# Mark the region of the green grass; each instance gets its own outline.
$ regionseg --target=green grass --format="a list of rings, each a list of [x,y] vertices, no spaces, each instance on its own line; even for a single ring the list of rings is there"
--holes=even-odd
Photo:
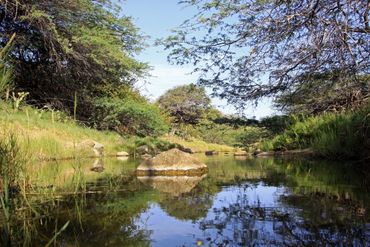
[[[260,148],[263,150],[286,150],[308,148],[312,148],[316,154],[329,158],[342,159],[365,159],[370,157],[370,106],[368,106],[356,111],[349,111],[342,113],[327,113],[317,116],[308,117],[292,125],[281,134],[276,136],[271,140],[261,143]]]
[[[71,158],[76,157],[88,157],[93,155],[91,149],[80,144],[87,141],[95,141],[104,145],[104,150],[106,155],[113,155],[120,151],[126,151],[133,154],[136,148],[142,145],[146,145],[151,149],[166,150],[177,144],[190,148],[197,152],[201,152],[211,150],[232,152],[235,149],[226,145],[211,144],[200,140],[194,139],[187,141],[175,136],[159,138],[141,138],[134,136],[129,136],[124,138],[115,132],[111,131],[101,131],[78,124],[73,119],[62,112],[57,111],[36,109],[26,105],[22,106],[18,110],[14,110],[10,104],[0,101],[0,129],[4,131],[0,133],[0,137],[8,132],[16,133],[19,145],[29,153],[29,159],[34,160],[41,160]]]
[[[0,135],[7,134],[4,132],[12,132],[17,134],[19,144],[29,152],[31,157],[35,159],[61,158],[74,157],[75,155],[86,156],[92,156],[91,150],[87,148],[77,148],[80,143],[87,140],[92,140],[103,144],[105,149],[106,154],[114,154],[118,151],[125,150],[125,145],[123,138],[115,132],[105,131],[100,131],[90,128],[81,126],[61,112],[46,110],[40,110],[27,106],[22,107],[18,110],[13,110],[9,104],[0,101],[0,127],[3,131]]]

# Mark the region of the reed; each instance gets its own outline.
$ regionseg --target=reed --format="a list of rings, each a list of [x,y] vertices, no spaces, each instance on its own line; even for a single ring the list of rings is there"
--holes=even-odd
[[[357,160],[370,158],[370,105],[355,111],[349,111],[341,113],[325,113],[318,116],[307,117],[297,122],[284,131],[282,134],[276,136],[271,140],[263,142],[260,147],[264,150],[276,150],[274,151],[297,149],[308,148],[312,148],[318,156],[335,159],[355,159]]]

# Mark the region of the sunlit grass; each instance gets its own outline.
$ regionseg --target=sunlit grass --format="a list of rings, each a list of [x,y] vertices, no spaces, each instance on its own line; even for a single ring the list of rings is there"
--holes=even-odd
[[[212,150],[222,152],[232,152],[236,150],[234,147],[230,147],[230,146],[211,143],[208,143],[204,141],[194,138],[188,139],[190,140],[185,140],[179,137],[173,135],[169,135],[164,137],[161,139],[174,143],[176,143],[183,146],[191,149],[195,152],[203,152]]]
[[[85,156],[83,155],[92,156],[91,150],[85,149],[77,149],[78,144],[86,140],[92,140],[103,144],[105,149],[106,154],[114,154],[118,151],[122,151],[124,147],[123,138],[114,132],[104,131],[100,131],[80,125],[68,117],[64,113],[48,110],[38,110],[28,106],[23,107],[17,111],[13,111],[11,107],[6,103],[0,101],[0,128],[5,129],[11,127],[17,133],[20,145],[24,146],[26,145],[33,159],[64,158],[68,158],[76,156],[74,155]]]
[[[368,158],[370,154],[369,148],[370,146],[370,120],[369,116],[370,112],[370,105],[360,110],[341,113],[327,113],[317,116],[308,117],[292,125],[281,134],[268,141],[263,142],[260,146],[262,150],[283,150],[308,148],[312,148],[318,155],[336,159],[345,158]]]

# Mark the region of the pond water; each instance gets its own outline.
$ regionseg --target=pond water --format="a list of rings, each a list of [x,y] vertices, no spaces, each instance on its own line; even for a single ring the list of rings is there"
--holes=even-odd
[[[347,246],[370,246],[370,197],[369,182],[363,176],[344,164],[298,159],[251,159],[220,155],[211,157],[199,156],[209,167],[209,172],[201,177],[163,177],[137,177],[134,170],[140,161],[111,159],[101,160],[82,160],[54,163],[36,164],[30,168],[32,185],[26,197],[26,206],[15,212],[10,228],[1,225],[2,240],[13,245],[43,246],[47,244],[54,246],[215,246]]]

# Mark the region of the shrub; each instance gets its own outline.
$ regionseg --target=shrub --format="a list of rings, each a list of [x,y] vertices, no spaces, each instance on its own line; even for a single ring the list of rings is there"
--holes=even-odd
[[[122,135],[137,135],[142,137],[147,136],[159,136],[168,132],[169,130],[169,126],[165,117],[157,106],[143,101],[139,101],[129,98],[124,100],[105,98],[98,99],[95,104],[95,111],[96,113],[92,119],[98,129],[108,129],[115,130]]]
[[[313,148],[318,155],[324,156],[330,158],[347,158],[356,159],[369,158],[370,152],[370,120],[369,116],[370,110],[370,105],[356,111],[349,111],[341,113],[325,113],[318,116],[309,117],[297,122],[288,128],[281,134],[276,136],[272,139],[261,144],[261,148],[265,150],[283,150],[303,148]]]

